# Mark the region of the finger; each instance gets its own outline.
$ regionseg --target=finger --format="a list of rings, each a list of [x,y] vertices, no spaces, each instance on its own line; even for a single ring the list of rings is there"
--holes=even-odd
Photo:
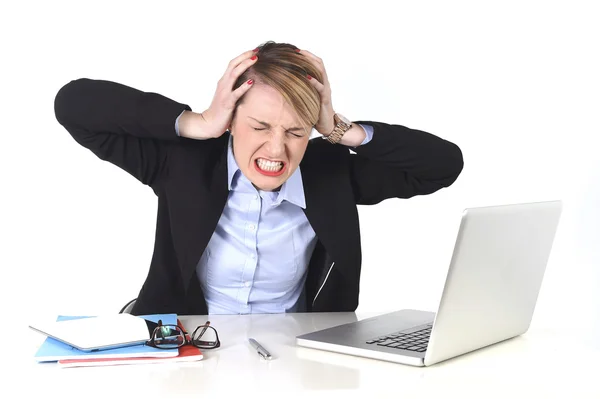
[[[300,50],[299,53],[304,54],[313,64],[319,71],[323,77],[323,83],[328,83],[328,78],[324,64],[323,60],[307,50]]]
[[[237,88],[232,92],[233,100],[234,98],[234,104],[238,100],[252,87],[254,83],[252,79],[249,79],[243,83]]]
[[[226,70],[225,74],[229,74],[234,69],[243,61],[252,57],[255,53],[256,48],[255,50],[246,51],[230,61]]]
[[[314,87],[321,96],[324,94],[325,89],[325,85],[320,82],[314,77],[310,76],[312,75],[307,75],[307,79],[308,79],[310,84]]]
[[[231,77],[233,81],[232,83],[252,65],[258,60],[257,56],[253,55],[252,57],[243,61],[230,72],[230,79]]]
[[[322,65],[324,65],[324,64],[323,60],[319,57],[318,57],[309,51],[307,50],[299,50],[299,53],[303,54],[314,60]]]

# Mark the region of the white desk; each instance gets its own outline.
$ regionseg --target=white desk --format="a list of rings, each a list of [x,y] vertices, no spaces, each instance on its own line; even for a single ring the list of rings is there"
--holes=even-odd
[[[198,397],[209,393],[222,395],[228,392],[244,393],[244,397],[257,397],[273,392],[287,392],[286,397],[314,395],[317,391],[337,397],[343,391],[353,397],[372,397],[375,392],[395,397],[436,396],[457,393],[463,397],[593,397],[600,398],[600,345],[591,346],[578,338],[577,333],[532,329],[523,336],[425,368],[420,368],[298,347],[294,344],[296,335],[376,315],[347,313],[181,317],[187,329],[191,330],[208,319],[217,330],[222,343],[221,349],[205,351],[205,359],[196,363],[138,365],[61,369],[54,364],[35,364],[33,355],[44,338],[38,333],[29,331],[21,344],[30,351],[22,350],[12,369],[14,376],[5,382],[18,384],[18,397],[52,397],[159,398]],[[274,360],[263,360],[248,343],[249,336],[255,338],[273,354]]]

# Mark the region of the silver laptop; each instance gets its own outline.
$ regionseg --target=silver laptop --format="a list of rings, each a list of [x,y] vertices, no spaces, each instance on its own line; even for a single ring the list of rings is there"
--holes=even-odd
[[[428,366],[526,333],[530,325],[562,210],[562,200],[471,208],[464,210],[437,313],[407,309],[297,336],[296,343],[300,346],[418,366]]]

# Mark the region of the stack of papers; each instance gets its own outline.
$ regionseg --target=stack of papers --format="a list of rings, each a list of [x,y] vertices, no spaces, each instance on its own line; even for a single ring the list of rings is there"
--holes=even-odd
[[[124,357],[89,359],[68,359],[60,360],[57,362],[59,366],[63,368],[72,367],[95,366],[124,365],[122,364],[146,364],[159,363],[182,362],[191,362],[200,360],[204,357],[199,349],[190,345],[185,345],[187,346],[179,347],[177,356],[163,357],[152,357],[154,356],[140,357],[135,356],[129,357]]]
[[[201,351],[196,347],[189,345],[180,348],[168,349],[158,349],[143,343],[111,349],[88,351],[81,350],[48,336],[33,357],[38,362],[55,362],[58,366],[64,367],[103,366],[125,364],[162,363],[166,362],[197,361],[203,358]],[[181,324],[176,314],[156,314],[138,317],[157,323],[160,319],[163,324]],[[87,316],[59,316],[57,321],[67,321]]]

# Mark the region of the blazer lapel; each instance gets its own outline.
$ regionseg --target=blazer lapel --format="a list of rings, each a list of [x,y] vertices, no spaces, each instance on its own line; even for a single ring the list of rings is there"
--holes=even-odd
[[[171,212],[179,215],[171,219],[178,221],[177,225],[172,226],[174,242],[179,260],[186,295],[190,286],[190,281],[194,277],[197,264],[215,230],[228,198],[227,177],[227,135],[223,135],[215,145],[212,152],[198,152],[192,155],[192,159],[185,161],[190,166],[187,177],[177,185],[180,191],[175,197],[177,202],[171,204]],[[210,157],[214,160],[204,159],[200,157]]]
[[[345,264],[354,258],[355,251],[360,244],[354,240],[353,231],[356,227],[352,222],[352,210],[356,211],[354,204],[348,198],[346,191],[338,178],[334,177],[336,173],[330,174],[323,170],[325,164],[309,154],[301,165],[301,169],[306,201],[305,214],[317,236],[327,253],[326,262],[333,261]],[[330,265],[322,265],[326,268]]]

